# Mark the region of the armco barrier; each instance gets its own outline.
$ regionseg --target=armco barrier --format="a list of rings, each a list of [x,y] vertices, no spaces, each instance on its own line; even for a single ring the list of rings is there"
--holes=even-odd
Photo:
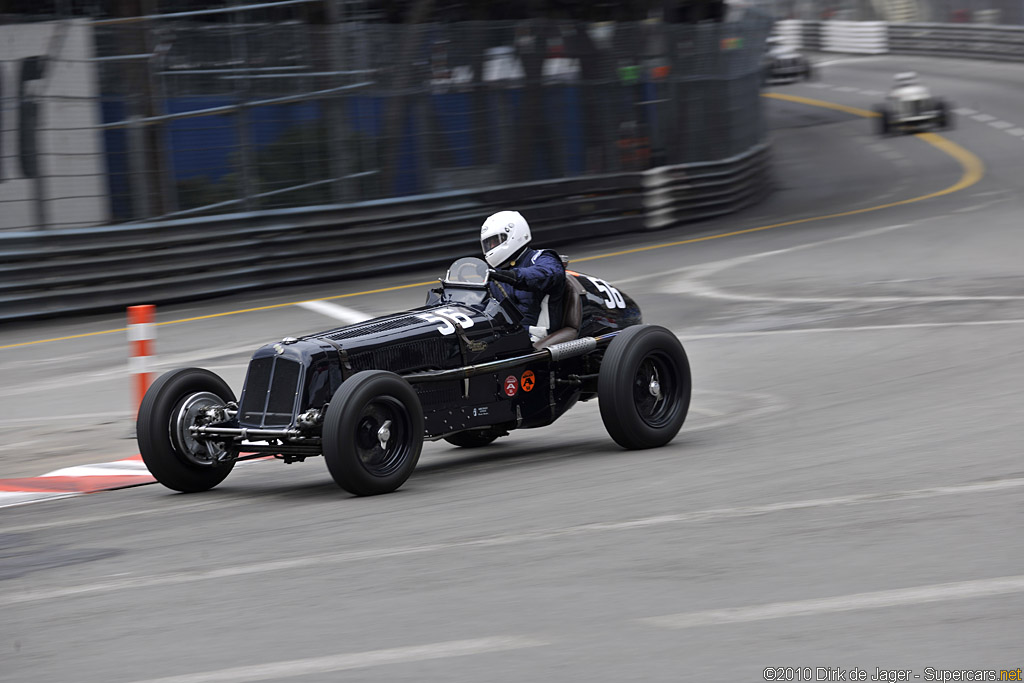
[[[788,45],[796,49],[815,51],[823,50],[823,31],[822,27],[825,22],[789,19],[776,21],[773,26],[772,35],[781,39]]]
[[[1024,61],[1024,27],[1012,26],[988,26],[965,24],[890,24],[889,29],[890,51],[894,53],[947,56],[1014,61]]]
[[[803,36],[804,25],[808,22],[796,20],[780,20],[775,23],[773,29],[773,35],[781,39],[785,45],[794,49],[800,49],[805,47]]]
[[[803,49],[851,53],[887,53],[1017,61],[1024,61],[1024,27],[968,24],[902,23],[786,20],[776,22],[774,33],[788,41],[795,41],[797,36]],[[884,30],[885,42],[875,34]]]
[[[762,199],[772,189],[768,180],[769,168],[768,149],[764,144],[728,160],[710,163],[656,168],[644,173],[644,199],[646,210],[646,225],[648,229],[659,229],[688,221],[706,219],[737,211]]]
[[[822,51],[850,53],[873,54],[883,54],[889,51],[887,23],[880,22],[826,21],[821,24],[821,47]]]
[[[231,292],[349,278],[446,264],[456,255],[478,253],[478,227],[490,212],[513,207],[527,215],[539,245],[561,245],[600,236],[656,229],[735,211],[763,197],[769,190],[768,151],[761,145],[739,156],[721,161],[661,168],[643,172],[564,179],[335,206],[310,207],[75,230],[0,233],[0,321],[118,309],[140,301],[159,303],[192,300]]]

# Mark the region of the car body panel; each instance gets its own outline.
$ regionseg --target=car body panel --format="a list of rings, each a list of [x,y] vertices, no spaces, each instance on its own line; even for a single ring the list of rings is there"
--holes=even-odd
[[[762,59],[762,68],[763,78],[766,83],[787,83],[809,79],[811,75],[811,66],[808,58],[792,47],[781,42],[777,37],[769,41],[767,49]]]
[[[468,429],[493,428],[504,430],[548,425],[578,401],[594,396],[593,381],[599,368],[601,351],[554,360],[547,354],[539,353],[520,321],[521,317],[511,302],[495,300],[484,287],[442,282],[441,287],[431,290],[425,306],[310,335],[268,343],[253,353],[233,426],[243,429],[301,430],[306,411],[322,412],[344,380],[362,370],[387,370],[410,379],[423,409],[426,438],[436,438]],[[609,335],[643,321],[640,309],[634,300],[603,279],[568,270],[567,277],[575,280],[580,299],[580,337]],[[498,361],[508,361],[499,368],[464,377],[432,380],[429,374],[474,367]]]

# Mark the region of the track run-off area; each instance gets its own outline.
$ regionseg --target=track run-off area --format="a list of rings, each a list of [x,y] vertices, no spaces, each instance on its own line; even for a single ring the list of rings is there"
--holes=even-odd
[[[885,56],[834,59],[820,68],[820,81],[776,87],[765,95],[776,188],[768,200],[737,215],[671,230],[561,246],[577,269],[613,282],[639,302],[646,322],[667,326],[683,339],[694,373],[692,414],[676,439],[664,449],[624,452],[606,435],[595,403],[580,404],[550,428],[513,432],[485,449],[461,450],[442,442],[427,444],[415,475],[394,495],[353,499],[334,484],[320,458],[293,465],[261,460],[239,468],[208,494],[181,495],[151,484],[0,508],[0,680],[131,683],[225,681],[760,681],[775,666],[912,673],[1018,669],[1024,632],[1023,423],[1020,379],[1024,377],[1024,65]],[[123,316],[103,315],[10,326],[0,333],[0,479],[21,479],[112,462],[137,477]],[[439,273],[426,271],[160,307],[157,314],[158,369],[206,366],[240,389],[249,355],[260,344],[419,305]],[[875,134],[871,111],[896,72],[913,70],[958,112],[954,130],[884,138]]]

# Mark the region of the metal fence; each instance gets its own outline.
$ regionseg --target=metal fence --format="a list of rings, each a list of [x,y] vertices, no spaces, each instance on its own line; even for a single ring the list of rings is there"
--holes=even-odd
[[[765,135],[758,98],[759,58],[771,21],[754,11],[737,21],[689,26],[653,22],[590,24],[569,21],[479,22],[398,25],[347,21],[344,15],[310,17],[308,2],[269,8],[224,10],[215,15],[184,12],[157,18],[76,22],[78,49],[72,54],[51,39],[39,41],[47,70],[40,87],[23,92],[0,85],[5,110],[22,106],[27,97],[42,112],[70,98],[45,78],[73,65],[91,87],[72,96],[94,112],[69,123],[40,115],[31,133],[46,142],[36,149],[34,210],[0,223],[0,229],[44,229],[360,201],[556,178],[637,171],[652,167],[727,158],[754,147]],[[60,214],[48,209],[66,197],[52,179],[61,174],[67,140],[91,139],[91,165],[78,172],[90,178],[91,213]],[[53,35],[70,22],[49,22]],[[8,200],[0,190],[0,213]]]

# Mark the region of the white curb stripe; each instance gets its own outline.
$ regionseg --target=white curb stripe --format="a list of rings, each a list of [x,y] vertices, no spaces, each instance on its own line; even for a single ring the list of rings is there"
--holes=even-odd
[[[959,115],[966,116],[971,116],[979,112],[972,109],[966,108],[959,108],[953,111]]]
[[[279,572],[360,562],[400,558],[453,551],[464,552],[470,549],[496,547],[555,540],[589,534],[657,527],[671,524],[704,523],[719,520],[734,520],[776,513],[872,504],[886,504],[906,500],[928,499],[942,496],[984,493],[1012,490],[1024,487],[1024,477],[1018,477],[967,484],[920,489],[859,494],[829,498],[800,500],[741,507],[702,510],[637,519],[516,532],[486,537],[467,538],[421,545],[372,548],[303,556],[291,556],[281,559],[184,571],[119,578],[0,594],[0,606],[73,598],[134,589],[141,589]]]
[[[1001,130],[1011,128],[1015,125],[1009,122],[1001,121],[993,121],[988,124],[992,127]]]
[[[76,466],[64,468],[40,476],[45,477],[56,477],[63,476],[72,477],[95,476],[136,476],[149,474],[148,469],[142,461],[131,461],[123,464],[116,463]]]
[[[44,479],[50,477],[69,477],[76,478],[105,477],[113,479],[120,477],[147,477],[155,483],[143,461],[132,458],[122,460],[95,464],[67,467],[35,477],[21,477],[17,479]],[[112,481],[110,486],[86,491],[0,491],[0,508],[9,507],[59,498],[86,495],[93,492],[121,487]],[[268,456],[268,458],[258,458],[237,463],[236,467],[248,467],[273,458]]]
[[[353,324],[368,320],[370,316],[355,310],[333,303],[319,300],[317,301],[308,301],[295,304],[298,306],[336,319],[349,324]]]
[[[983,123],[995,120],[996,117],[986,114],[977,114],[970,117],[975,120]]]
[[[651,625],[673,629],[682,629],[702,626],[748,622],[851,611],[996,596],[1024,592],[1024,575],[929,585],[901,589],[853,594],[828,598],[772,603],[752,606],[682,613],[637,620]]]
[[[0,508],[12,507],[27,504],[60,498],[77,496],[82,494],[75,492],[0,492]]]
[[[831,327],[767,330],[700,334],[690,334],[685,331],[674,331],[682,341],[692,341],[718,339],[747,338],[753,338],[765,336],[808,334],[864,332],[923,329],[941,329],[945,328],[1003,326],[1024,325],[1024,319],[1008,319],[1006,320],[972,321],[934,323],[913,323],[878,325],[867,325],[843,327]]]
[[[1024,136],[1024,128],[1018,128],[1013,128],[1006,131],[1010,134],[1016,136]]]
[[[550,644],[537,639],[520,636],[498,636],[474,639],[442,642],[416,646],[401,647],[245,666],[198,673],[144,680],[135,683],[240,683],[297,677],[385,665],[417,662],[538,647]]]

